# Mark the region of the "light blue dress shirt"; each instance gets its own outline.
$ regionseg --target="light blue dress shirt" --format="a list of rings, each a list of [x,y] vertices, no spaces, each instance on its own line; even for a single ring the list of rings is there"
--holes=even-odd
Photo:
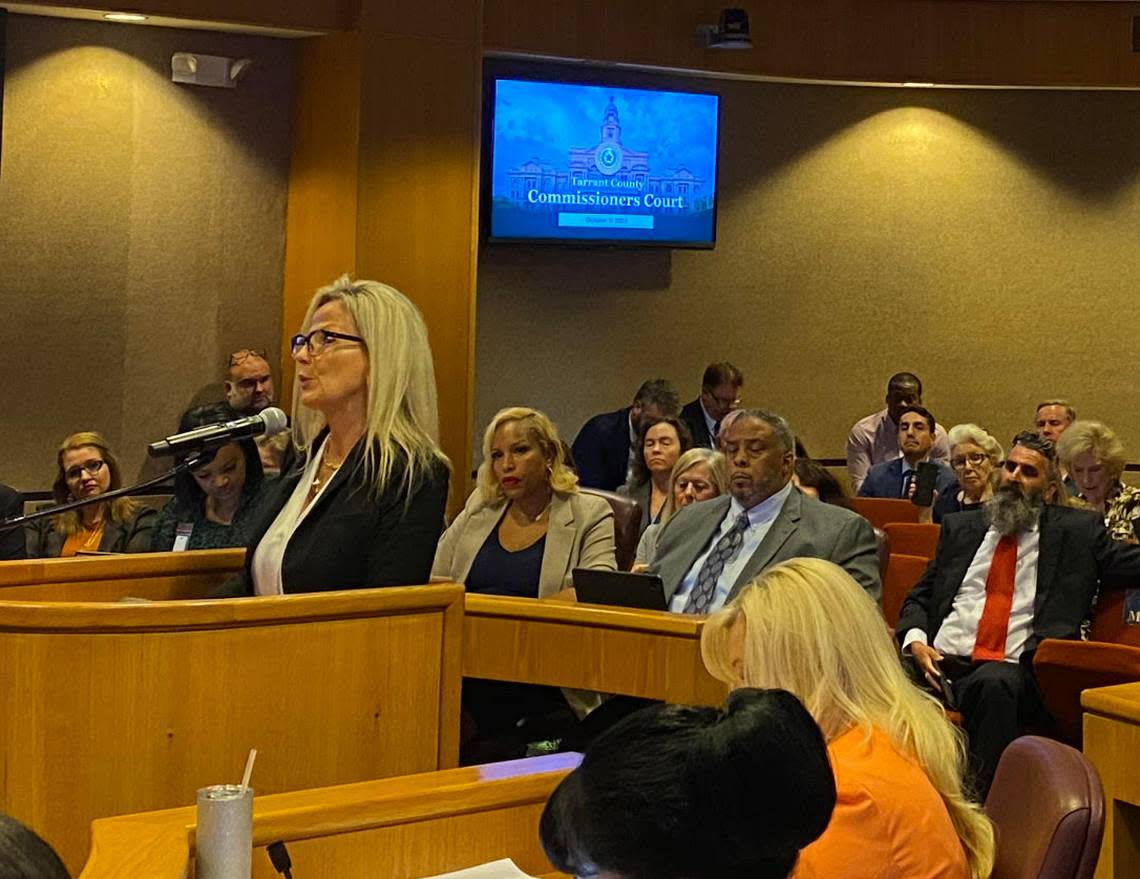
[[[773,522],[795,487],[789,482],[785,487],[748,511],[749,526],[744,532],[741,547],[735,556],[727,561],[718,579],[715,592],[709,608],[710,612],[722,607],[738,578],[770,529]],[[670,612],[682,613],[688,601],[688,595],[695,585],[706,560],[722,536],[728,533],[744,511],[739,501],[733,496],[727,513],[720,526],[682,580],[669,605]]]

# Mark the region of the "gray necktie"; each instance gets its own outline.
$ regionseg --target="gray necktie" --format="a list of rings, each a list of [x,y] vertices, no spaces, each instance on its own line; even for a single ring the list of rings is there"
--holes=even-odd
[[[909,498],[909,494],[910,488],[917,474],[915,470],[911,469],[907,469],[903,475],[903,484],[901,498],[905,500]]]
[[[729,531],[721,537],[703,564],[683,612],[689,614],[702,614],[707,613],[716,591],[717,583],[727,562],[738,553],[742,544],[744,531],[750,526],[747,512],[742,512]]]

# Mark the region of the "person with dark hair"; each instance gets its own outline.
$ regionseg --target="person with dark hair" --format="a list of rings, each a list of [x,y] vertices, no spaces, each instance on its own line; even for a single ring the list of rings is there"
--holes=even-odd
[[[174,495],[160,511],[152,536],[151,551],[189,550],[245,546],[251,535],[251,526],[263,512],[270,493],[263,477],[262,462],[257,445],[251,437],[222,445],[201,465],[174,478]],[[188,409],[181,417],[178,430],[183,433],[205,425],[238,419],[241,415],[227,403],[212,403]]]
[[[613,491],[626,482],[635,458],[638,428],[642,420],[676,416],[679,408],[679,398],[668,380],[658,378],[646,381],[639,387],[630,406],[622,409],[593,416],[582,426],[572,445],[572,457],[575,462],[580,486]]]
[[[94,501],[80,508],[29,523],[25,530],[28,558],[72,557],[80,553],[101,552],[107,553],[146,552],[150,546],[155,511],[128,497],[120,497],[110,501]],[[67,436],[57,451],[57,475],[52,487],[53,500],[57,504],[95,497],[121,488],[122,476],[118,461],[107,440],[97,431],[84,431]]]
[[[639,502],[641,513],[639,533],[643,533],[649,525],[658,523],[663,509],[670,495],[669,483],[673,467],[680,455],[692,448],[692,440],[687,427],[680,419],[672,416],[654,419],[643,419],[638,431],[635,455],[629,478],[617,491]]]
[[[902,410],[908,406],[921,406],[923,387],[918,377],[911,372],[899,372],[888,380],[885,408],[858,421],[849,432],[846,454],[851,491],[858,494],[863,482],[872,466],[901,457],[898,440]],[[931,461],[946,464],[949,455],[945,429],[936,424],[933,431],[933,444],[930,455]]]
[[[9,560],[20,560],[26,558],[26,542],[23,528],[16,527],[5,531],[0,531],[0,561]],[[8,486],[0,483],[0,521],[21,516],[23,511],[23,498],[21,494]]]
[[[794,483],[801,493],[818,499],[822,502],[835,505],[847,509],[852,509],[850,497],[838,479],[819,462],[806,457],[800,458],[797,453],[793,478]]]
[[[633,713],[597,738],[587,751],[580,766],[561,782],[549,798],[540,821],[540,837],[548,858],[558,870],[574,875],[635,879],[786,879],[795,865],[800,851],[825,831],[836,803],[835,781],[821,732],[805,708],[787,691],[740,688],[729,695],[725,709],[658,705]]]
[[[728,464],[729,494],[683,508],[660,529],[655,556],[647,571],[660,575],[670,611],[703,615],[717,609],[767,567],[790,558],[802,556],[827,559],[843,567],[877,601],[881,591],[877,543],[870,522],[853,512],[803,495],[792,483],[795,438],[786,420],[776,413],[764,410],[740,409],[721,433],[721,447]]]
[[[858,491],[860,497],[908,499],[914,494],[919,464],[930,461],[935,441],[936,422],[933,415],[922,406],[912,405],[899,410],[897,443],[903,457],[873,465]],[[956,483],[953,470],[945,464],[933,462],[939,468],[935,483],[935,491],[941,493]]]
[[[682,407],[680,415],[692,435],[694,447],[716,448],[721,419],[740,405],[740,394],[744,381],[743,373],[731,363],[724,361],[710,364],[704,371],[699,397]]]
[[[1003,748],[1045,712],[1031,669],[1035,647],[1045,638],[1077,639],[1097,590],[1135,584],[1140,578],[1140,547],[1112,541],[1099,514],[1048,502],[1058,482],[1054,444],[1032,431],[1018,433],[1002,467],[1000,485],[980,509],[954,514],[943,519],[935,557],[902,606],[895,631],[904,652],[912,656],[918,672],[937,690],[943,676],[950,682],[968,737],[981,795],[987,792]]]
[[[4,879],[70,879],[70,875],[59,857],[49,844],[29,828],[10,816],[0,814],[0,876]]]

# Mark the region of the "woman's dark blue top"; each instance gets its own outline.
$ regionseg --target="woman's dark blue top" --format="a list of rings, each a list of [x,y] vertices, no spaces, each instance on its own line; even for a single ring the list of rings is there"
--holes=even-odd
[[[472,563],[465,584],[469,592],[537,598],[540,574],[546,539],[545,535],[530,546],[515,552],[510,552],[504,549],[499,539],[499,524],[497,524],[485,541]]]

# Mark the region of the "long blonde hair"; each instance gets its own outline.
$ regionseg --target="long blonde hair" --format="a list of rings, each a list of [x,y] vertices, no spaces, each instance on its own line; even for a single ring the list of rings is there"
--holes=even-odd
[[[361,479],[378,495],[385,490],[397,461],[406,460],[403,482],[408,493],[436,463],[451,466],[438,444],[438,407],[433,363],[426,326],[417,306],[395,288],[375,281],[352,281],[345,274],[331,284],[316,291],[303,320],[301,332],[308,333],[316,310],[329,302],[341,302],[352,319],[357,334],[364,338],[368,355],[366,421]],[[294,443],[304,453],[326,425],[325,415],[302,404],[299,383],[294,388],[292,415]]]
[[[829,742],[853,727],[861,727],[868,737],[874,728],[886,734],[899,752],[917,761],[945,804],[966,855],[972,879],[986,879],[993,870],[995,831],[979,805],[968,798],[961,782],[967,755],[963,735],[948,721],[940,705],[908,680],[899,660],[897,650],[874,601],[842,568],[826,560],[799,558],[771,567],[744,588],[732,603],[710,617],[702,634],[701,650],[706,666],[715,677],[736,686],[787,689],[799,698],[815,719]],[[745,622],[743,670],[733,667],[729,644],[731,628],[742,616]]]
[[[573,493],[578,490],[578,477],[566,464],[565,450],[554,423],[541,411],[527,407],[507,407],[494,414],[484,431],[482,447],[483,460],[478,468],[477,483],[485,503],[494,504],[505,497],[501,487],[493,472],[491,461],[491,445],[494,434],[505,422],[518,421],[532,441],[536,443],[544,457],[550,462],[549,480],[551,488],[556,492]]]
[[[57,452],[57,475],[52,487],[54,502],[61,504],[74,499],[71,495],[63,465],[64,454],[69,451],[86,447],[95,447],[108,469],[110,477],[109,490],[116,490],[122,486],[121,470],[116,457],[101,433],[94,431],[84,431],[72,434],[63,440]],[[127,522],[131,520],[140,505],[129,497],[121,497],[109,502],[110,519],[117,522]],[[70,535],[81,530],[81,518],[78,509],[52,516],[53,527],[59,534]]]

